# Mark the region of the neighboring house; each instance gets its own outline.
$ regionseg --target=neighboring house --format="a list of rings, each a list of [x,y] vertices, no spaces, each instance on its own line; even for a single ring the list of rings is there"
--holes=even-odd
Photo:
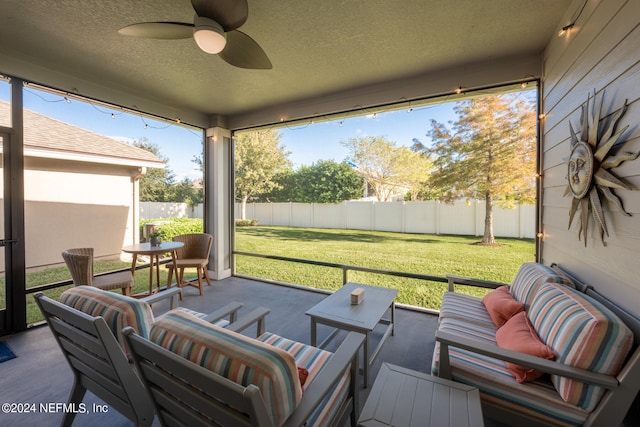
[[[121,247],[138,242],[139,178],[149,168],[162,168],[166,165],[154,154],[121,142],[25,109],[24,114],[24,139],[25,169],[24,178],[25,196],[26,268],[56,264],[62,261],[60,254],[63,249],[74,247],[95,247],[96,256],[119,256]],[[0,123],[9,121],[9,103],[0,100]],[[4,271],[4,260],[0,256],[0,267]]]

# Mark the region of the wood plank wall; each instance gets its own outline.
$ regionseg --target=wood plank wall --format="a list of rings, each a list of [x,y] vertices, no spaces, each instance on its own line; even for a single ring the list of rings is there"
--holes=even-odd
[[[612,151],[640,151],[640,0],[573,0],[558,28],[571,22],[579,15],[574,28],[564,37],[554,36],[544,52],[541,111],[546,115],[541,121],[543,160],[542,229],[544,233],[540,260],[546,264],[557,262],[607,296],[636,314],[640,311],[640,159],[626,162],[610,171],[634,187],[635,191],[615,190],[631,217],[626,216],[604,200],[605,215],[610,236],[605,238],[606,247],[600,241],[599,234],[591,223],[586,247],[578,238],[579,217],[568,231],[570,196],[564,197],[567,169],[565,160],[570,152],[569,120],[576,130],[580,130],[580,107],[594,89],[600,97],[604,91],[603,115],[612,113],[628,99],[629,107],[618,128],[630,125],[619,143]]]

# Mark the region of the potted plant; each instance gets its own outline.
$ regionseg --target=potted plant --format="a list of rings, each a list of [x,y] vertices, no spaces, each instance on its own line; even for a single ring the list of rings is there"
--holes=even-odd
[[[161,240],[160,233],[156,231],[149,234],[150,241],[150,245],[153,246],[160,246],[161,244]]]

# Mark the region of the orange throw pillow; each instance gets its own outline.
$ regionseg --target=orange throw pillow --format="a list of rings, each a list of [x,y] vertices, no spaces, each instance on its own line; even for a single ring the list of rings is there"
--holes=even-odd
[[[496,327],[500,328],[510,319],[516,314],[524,310],[524,304],[516,300],[511,294],[507,286],[500,286],[487,294],[482,300],[482,302]]]
[[[297,367],[299,378],[301,386],[304,386],[308,377],[309,373],[307,369],[299,367]]]
[[[555,360],[555,355],[551,349],[540,340],[536,332],[527,317],[525,312],[520,312],[513,317],[497,330],[496,337],[497,345],[502,348],[528,354],[550,360]],[[526,367],[505,361],[507,367],[515,377],[517,382],[533,381],[543,375],[543,373],[532,368]]]

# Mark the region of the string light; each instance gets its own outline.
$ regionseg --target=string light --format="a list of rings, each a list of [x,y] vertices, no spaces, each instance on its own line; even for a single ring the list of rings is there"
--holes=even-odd
[[[330,121],[338,124],[339,128],[344,126],[344,121],[352,117],[365,115],[370,118],[376,119],[378,113],[386,113],[392,111],[398,111],[405,107],[407,113],[411,113],[428,109],[436,108],[441,105],[455,100],[454,95],[466,93],[470,89],[460,86],[448,94],[440,96],[423,98],[418,98],[410,100],[405,97],[400,98],[399,101],[387,105],[366,107],[361,105],[354,105],[352,108],[341,114],[337,113],[322,115],[315,113],[306,118],[294,119],[288,122],[285,117],[279,117],[277,120],[290,130],[302,130],[313,124],[324,121]],[[528,87],[529,82],[536,80],[536,76],[532,75],[526,75],[520,82],[514,84],[523,88]],[[479,94],[496,95],[492,88],[478,88],[473,90],[472,94]],[[277,129],[278,126],[275,122],[270,125],[260,126],[257,128],[264,129]],[[416,107],[411,104],[416,102],[420,105]],[[524,92],[517,95],[518,97],[523,96]],[[378,111],[371,111],[375,107]],[[424,101],[427,105],[421,105]]]
[[[130,110],[125,107],[118,107],[123,111],[105,111],[99,108],[94,101],[84,98],[75,87],[71,92],[62,92],[46,87],[37,85],[29,82],[25,82],[24,91],[39,98],[43,101],[49,103],[55,103],[64,102],[71,105],[71,98],[79,99],[85,104],[89,105],[95,110],[103,114],[108,115],[113,119],[125,112],[132,115],[140,117],[143,124],[144,129],[152,128],[160,130],[168,128],[176,123],[182,124],[181,118],[169,119],[159,117],[155,120],[160,120],[169,122],[166,126],[153,126],[145,122],[143,115],[138,111]],[[43,92],[52,95],[60,97],[56,99],[48,98],[39,92]],[[98,104],[112,110],[112,106],[98,102]],[[29,90],[30,85],[38,90],[37,91]]]
[[[577,21],[581,15],[588,1],[589,0],[585,0],[580,10],[575,18],[571,20],[571,22],[560,29],[557,36],[561,37],[568,33],[575,25]]]
[[[320,115],[319,113],[314,113],[313,118],[307,119],[310,121],[303,122],[304,119],[294,120],[287,125],[285,117],[281,117],[277,120],[281,123],[285,123],[287,129],[294,130],[304,129],[311,125],[316,123],[320,118],[320,121],[329,120],[337,122],[339,127],[344,127],[344,120],[349,118],[359,112],[365,114],[376,120],[378,113],[385,113],[389,111],[398,111],[397,105],[408,105],[407,113],[435,108],[450,101],[453,93],[439,97],[440,101],[419,107],[414,107],[411,103],[417,100],[410,101],[405,97],[400,98],[399,102],[395,104],[390,104],[386,110],[383,106],[381,111],[377,111],[373,112],[368,108],[361,105],[356,105],[344,115],[344,118],[340,119],[337,114]],[[461,86],[454,91],[458,94],[463,92],[464,88]],[[477,89],[475,92],[482,93],[482,89]],[[417,102],[422,101],[418,98]]]
[[[142,116],[139,116],[143,124],[144,129],[148,129],[149,128],[159,130],[165,129],[171,127],[169,126],[173,126],[173,123],[169,123],[165,126],[160,127],[156,126],[153,126],[147,123]]]
[[[561,28],[562,29],[558,32],[558,36],[561,37],[565,35],[570,29],[574,27],[575,24],[571,23],[573,24],[569,24]]]
[[[537,77],[532,74],[528,74],[522,78],[522,82],[520,83],[520,87],[523,89],[527,88],[529,84],[529,82],[536,79],[536,78]]]
[[[54,100],[47,99],[43,96],[36,92],[30,90],[25,87],[24,91],[27,93],[29,93],[39,98],[43,101],[45,102],[52,103],[65,102],[65,98],[58,99]]]

